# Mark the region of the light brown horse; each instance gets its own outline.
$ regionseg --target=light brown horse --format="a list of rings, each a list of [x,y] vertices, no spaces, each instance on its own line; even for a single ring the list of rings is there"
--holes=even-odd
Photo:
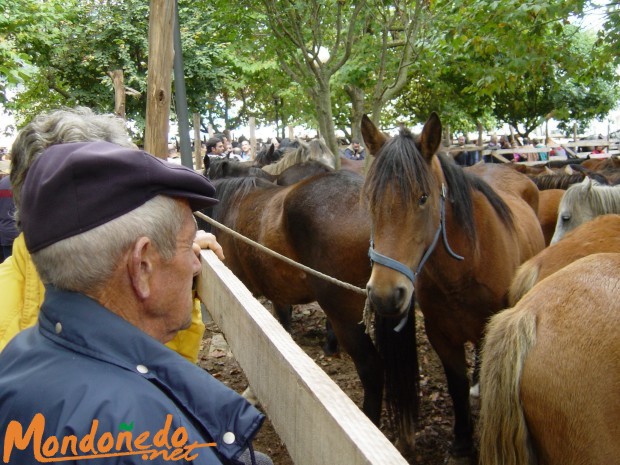
[[[543,233],[545,240],[545,244],[549,245],[554,234],[558,216],[559,206],[562,198],[566,191],[562,189],[548,189],[539,191],[539,204],[537,214]]]
[[[488,326],[483,352],[481,374],[480,465],[595,465],[620,464],[620,304],[618,300],[620,285],[620,253],[590,255],[569,265],[540,282],[513,308],[499,313],[492,318]]]
[[[514,306],[534,285],[553,273],[580,258],[596,253],[612,252],[620,253],[620,215],[613,214],[599,216],[594,219],[583,224],[568,233],[558,242],[548,247],[519,267],[511,285],[509,293],[509,307]]]
[[[469,382],[465,357],[464,344],[469,341],[479,344],[487,319],[507,305],[507,292],[514,272],[521,263],[534,255],[544,247],[543,235],[534,209],[521,197],[513,192],[513,185],[504,178],[488,177],[488,181],[462,169],[447,157],[436,155],[443,135],[438,115],[432,114],[417,140],[407,130],[392,139],[379,131],[366,116],[362,122],[362,132],[366,146],[376,158],[367,175],[363,192],[368,203],[372,226],[371,258],[374,262],[367,286],[369,307],[378,315],[392,318],[395,322],[377,340],[391,342],[395,336],[394,325],[400,321],[396,330],[412,319],[410,308],[414,294],[424,315],[426,332],[444,367],[455,413],[454,436],[451,452],[456,456],[470,456],[474,454],[472,421],[469,402]],[[415,364],[405,350],[393,350],[399,370],[405,370]],[[415,398],[414,386],[400,386],[399,395]],[[407,422],[399,421],[401,432],[406,435]],[[385,357],[386,370],[389,370],[389,358]],[[411,330],[409,338],[416,338]]]

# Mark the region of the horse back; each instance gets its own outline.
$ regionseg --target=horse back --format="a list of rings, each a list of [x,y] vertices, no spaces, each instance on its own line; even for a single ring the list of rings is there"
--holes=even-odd
[[[303,263],[336,278],[364,288],[370,273],[370,264],[367,255],[370,233],[370,222],[368,213],[360,201],[360,195],[363,179],[358,175],[344,171],[334,171],[302,181],[297,184],[287,197],[284,207],[287,235],[291,245]]]
[[[474,173],[486,181],[495,190],[499,193],[505,192],[520,197],[532,208],[534,212],[538,212],[539,200],[539,190],[531,179],[526,175],[508,166],[493,164],[486,164],[482,163],[465,168],[465,171]]]
[[[543,250],[520,267],[515,275],[509,291],[509,302],[511,306],[516,304],[535,284],[571,263],[583,257],[597,253],[620,253],[620,215],[612,214],[599,216],[588,222],[583,224],[571,231],[559,241]]]

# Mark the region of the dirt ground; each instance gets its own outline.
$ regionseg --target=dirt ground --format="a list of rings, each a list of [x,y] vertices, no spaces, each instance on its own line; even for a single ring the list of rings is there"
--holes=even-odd
[[[447,449],[451,438],[452,412],[451,401],[447,391],[444,375],[437,356],[431,348],[424,333],[421,314],[417,314],[418,349],[421,377],[421,410],[419,423],[416,433],[416,449],[414,453],[405,456],[409,463],[420,465],[434,465],[443,464],[447,456]],[[295,306],[293,314],[292,337],[300,346],[339,386],[357,405],[361,407],[363,393],[360,382],[350,357],[343,353],[336,357],[326,357],[321,348],[325,341],[325,316],[317,304]],[[236,391],[242,393],[248,385],[242,370],[225,346],[221,347],[222,337],[216,324],[208,324],[198,364]],[[293,465],[291,458],[271,424],[267,419],[254,443],[255,449],[269,454],[275,465]],[[390,440],[394,441],[394,432],[388,429],[384,419],[380,428]],[[262,301],[265,306],[269,309],[269,301]],[[475,415],[478,407],[473,406]],[[325,464],[329,465],[347,465],[345,464]]]

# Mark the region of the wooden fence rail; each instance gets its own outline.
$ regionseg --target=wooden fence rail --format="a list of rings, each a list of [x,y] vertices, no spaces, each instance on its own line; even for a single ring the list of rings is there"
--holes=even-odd
[[[198,294],[210,314],[222,331],[236,359],[242,368],[250,384],[296,465],[329,465],[342,464],[407,465],[406,461],[391,443],[331,379],[293,340],[280,324],[219,259],[209,250],[201,253],[202,271],[198,281]]]

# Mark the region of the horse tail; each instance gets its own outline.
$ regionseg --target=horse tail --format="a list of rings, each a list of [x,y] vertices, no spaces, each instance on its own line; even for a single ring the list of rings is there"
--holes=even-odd
[[[392,428],[397,427],[404,439],[413,437],[414,429],[418,417],[419,407],[419,367],[418,362],[414,304],[412,300],[407,321],[402,329],[398,332],[394,331],[395,323],[393,318],[385,318],[375,315],[375,344],[384,364],[385,370],[385,397],[388,420]]]
[[[494,316],[487,327],[482,353],[482,361],[480,377],[480,393],[481,397],[480,418],[480,465],[535,465],[537,461],[527,426],[520,399],[520,389],[523,366],[528,352],[535,343],[536,335],[536,316],[531,312],[516,308],[503,311]]]
[[[510,307],[515,306],[518,301],[537,283],[539,277],[540,267],[539,263],[533,261],[533,260],[529,260],[522,264],[517,270],[511,283],[508,293],[508,303]]]

